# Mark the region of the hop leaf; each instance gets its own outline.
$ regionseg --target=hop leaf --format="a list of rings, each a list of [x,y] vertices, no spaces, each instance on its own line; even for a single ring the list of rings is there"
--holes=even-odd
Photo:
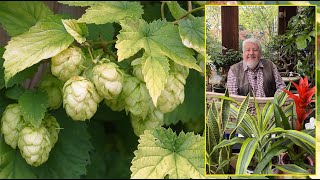
[[[18,146],[20,150],[21,156],[25,159],[27,163],[33,166],[38,166],[47,161],[49,157],[49,153],[51,150],[52,145],[51,144],[50,139],[50,135],[46,128],[42,126],[38,128],[31,126],[25,126],[21,131],[19,135]]]
[[[85,59],[83,54],[80,48],[76,47],[70,47],[51,58],[51,63],[52,61],[51,68],[52,74],[56,76],[61,80],[65,82],[66,81],[72,77],[80,74],[83,70],[81,66],[85,63]]]
[[[42,80],[39,86],[39,88],[44,90],[47,92],[48,96],[48,108],[51,109],[57,109],[61,106],[62,102],[62,89],[63,85],[61,81],[54,76],[50,74],[47,74]]]
[[[103,99],[100,96],[97,92],[93,84],[85,78],[80,76],[75,76],[71,78],[64,84],[63,91],[63,107],[65,108],[66,112],[73,120],[77,120],[84,121],[87,119],[89,119],[94,115],[97,110],[98,103]]]
[[[204,171],[204,138],[198,135],[194,135],[193,133],[187,133],[181,132],[178,137],[170,128],[167,130],[163,128],[157,128],[152,131],[148,130],[144,132],[144,134],[140,136],[138,149],[134,152],[135,156],[132,161],[132,165],[130,169],[132,173],[130,178],[138,178],[142,179],[153,178],[159,179],[167,177],[174,179],[205,178]]]
[[[11,104],[7,106],[3,114],[1,121],[2,123],[1,130],[4,135],[5,142],[9,145],[15,150],[18,142],[19,134],[22,129],[25,125],[26,124],[23,118],[20,108],[18,104]]]
[[[115,63],[109,62],[110,63],[105,63],[97,65],[93,68],[93,75],[92,80],[99,94],[106,99],[109,100],[116,98],[120,93],[122,89],[123,79],[121,71]]]

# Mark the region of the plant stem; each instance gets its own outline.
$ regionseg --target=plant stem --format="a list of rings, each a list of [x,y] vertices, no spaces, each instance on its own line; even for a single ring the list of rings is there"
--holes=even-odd
[[[165,18],[164,13],[164,6],[166,2],[164,0],[161,5],[161,17],[164,21]]]
[[[200,6],[202,7],[199,7],[187,12],[186,14],[179,18],[175,21],[172,23],[177,24],[179,21],[180,20],[186,17],[190,14],[203,9],[206,7],[204,6]]]
[[[91,58],[92,58],[92,62],[94,60],[91,49],[90,47],[87,47],[89,53]]]
[[[118,58],[116,54],[110,50],[106,48],[103,49],[107,52],[105,53],[107,53],[111,55],[112,56],[117,60]]]
[[[187,1],[188,5],[188,11],[191,11],[192,9],[192,2],[191,1]]]

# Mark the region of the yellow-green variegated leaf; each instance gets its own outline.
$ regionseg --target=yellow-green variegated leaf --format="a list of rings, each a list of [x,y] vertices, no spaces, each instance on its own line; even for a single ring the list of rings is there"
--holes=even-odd
[[[116,35],[118,39],[115,46],[118,50],[117,53],[119,62],[134,55],[143,48],[146,54],[156,57],[161,56],[165,56],[172,60],[176,63],[196,70],[201,71],[201,68],[196,64],[196,60],[193,56],[194,54],[192,50],[183,45],[181,39],[179,35],[178,28],[165,20],[159,20],[148,23],[141,19],[139,20],[126,19],[119,22],[122,28],[119,35]]]
[[[236,166],[236,169],[235,174],[246,174],[247,167],[248,167],[254,154],[256,149],[257,149],[258,144],[258,140],[254,138],[247,138],[243,143],[241,147],[241,149],[238,158]]]
[[[285,130],[281,128],[275,128],[271,130],[267,133],[275,133],[284,132],[284,136],[287,138],[297,139],[305,144],[310,146],[311,148],[315,149],[315,138],[308,134],[304,132],[295,130]]]
[[[179,30],[180,36],[184,45],[187,47],[192,48],[198,52],[202,54],[204,54],[205,45],[204,32],[205,26],[204,21],[204,17],[196,17],[196,18],[192,20],[188,19],[184,19],[179,21]]]
[[[70,35],[73,36],[76,41],[81,44],[82,43],[86,41],[86,37],[88,36],[88,30],[85,24],[81,23],[77,23],[76,20],[72,19],[65,19],[67,20],[62,20],[62,22],[65,28]]]
[[[14,37],[9,41],[3,56],[5,60],[4,64],[5,72],[5,79],[6,85],[10,79],[17,73],[39,62],[44,59],[50,58],[56,55],[67,48],[75,40],[65,29],[61,21],[61,17],[57,15],[53,15],[45,18],[38,22],[35,26],[31,27],[29,31]]]
[[[250,98],[249,93],[245,99],[244,99],[239,108],[239,110],[237,116],[237,122],[236,126],[230,134],[233,134],[234,130],[235,132],[237,128],[241,123],[243,119],[247,112],[249,105],[249,100]]]
[[[287,164],[283,165],[275,165],[276,168],[280,170],[289,174],[309,174],[309,172],[304,169],[300,167],[295,164]]]
[[[170,129],[158,128],[151,131],[147,130],[140,136],[138,148],[134,153],[135,156],[132,161],[132,165],[130,169],[132,173],[130,178],[149,179],[147,178],[160,179],[166,178],[179,179],[186,179],[193,178],[191,179],[205,178],[204,159],[204,140],[202,136],[182,132],[178,135]]]
[[[226,139],[222,141],[216,146],[212,149],[212,153],[213,152],[218,149],[226,146],[230,146],[238,143],[240,144],[244,142],[244,139],[243,138],[235,137],[229,140],[226,140]]]
[[[261,174],[263,169],[265,168],[270,161],[271,163],[271,161],[274,156],[278,156],[279,155],[287,150],[287,147],[285,146],[275,146],[277,147],[273,147],[273,148],[268,150],[268,151],[261,160],[256,167],[254,171],[254,174]]]
[[[103,24],[117,22],[126,18],[139,19],[143,13],[143,11],[142,7],[139,2],[119,1],[107,1],[103,2],[97,3],[92,3],[88,9],[86,9],[86,13],[82,15],[82,17],[77,21],[80,22],[89,24],[93,23],[98,24]]]
[[[152,99],[154,105],[156,106],[157,104],[158,97],[160,96],[161,92],[164,88],[168,78],[169,74],[169,61],[166,57],[162,56],[146,56],[143,62],[142,67],[142,72],[144,76],[144,81],[146,82],[146,86]]]

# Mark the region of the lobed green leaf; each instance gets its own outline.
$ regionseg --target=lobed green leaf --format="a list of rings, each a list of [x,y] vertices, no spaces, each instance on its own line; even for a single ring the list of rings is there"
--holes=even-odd
[[[165,56],[172,60],[178,64],[201,71],[201,68],[196,64],[196,60],[193,56],[193,52],[182,44],[182,42],[179,36],[178,28],[171,23],[164,20],[160,20],[154,21],[149,24],[141,19],[136,21],[131,19],[126,19],[119,22],[122,28],[122,29],[117,37],[118,39],[115,46],[118,50],[117,53],[118,57],[118,61],[121,61],[132,56],[136,54],[139,50],[144,49],[145,53],[149,54],[152,56]]]
[[[45,117],[45,113],[47,109],[48,103],[48,96],[45,92],[39,91],[34,92],[30,91],[25,91],[19,98],[18,100],[21,111],[25,121],[30,122],[33,126],[38,127],[39,127],[41,123],[43,118]]]
[[[3,56],[5,60],[4,64],[5,72],[5,79],[6,85],[10,79],[17,73],[39,62],[44,59],[50,58],[56,55],[60,52],[66,49],[74,40],[72,36],[67,32],[62,24],[60,16],[54,15],[45,18],[38,22],[35,26],[31,27],[29,31],[22,34],[18,36],[14,37],[9,41]]]
[[[143,11],[142,7],[139,2],[119,1],[104,1],[106,2],[101,2],[97,3],[93,2],[91,3],[87,3],[87,5],[91,5],[90,6],[78,21],[78,22],[90,24],[92,23],[99,24],[111,23],[115,22],[117,23],[121,20],[128,18],[137,19],[141,18]],[[85,3],[80,3],[81,5],[85,5]]]
[[[158,128],[151,131],[147,131],[142,135],[140,136],[138,149],[134,152],[135,156],[132,161],[132,165],[130,169],[132,172],[131,178],[178,178],[204,178],[204,140],[202,136],[181,132],[178,137],[171,129]]]
[[[53,13],[43,2],[39,1],[32,1],[28,2],[24,1],[15,1],[17,2],[11,1],[5,1],[0,3],[0,23],[5,31],[11,36],[16,36],[28,31],[30,27],[34,26],[38,21],[44,18],[53,14]]]
[[[186,47],[192,48],[198,52],[202,54],[204,54],[205,45],[205,41],[204,36],[205,38],[204,32],[205,26],[204,21],[204,17],[196,17],[196,18],[192,20],[188,19],[184,19],[179,21],[178,26],[179,24],[179,33],[183,43]]]

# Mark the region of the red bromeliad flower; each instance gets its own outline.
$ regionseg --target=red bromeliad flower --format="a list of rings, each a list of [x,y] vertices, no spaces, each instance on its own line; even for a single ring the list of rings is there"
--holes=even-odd
[[[293,99],[295,103],[296,107],[297,120],[296,121],[296,130],[301,130],[303,121],[313,112],[313,109],[308,109],[308,105],[312,102],[315,102],[315,100],[312,100],[312,98],[315,93],[316,88],[315,86],[309,89],[309,86],[312,84],[308,84],[308,79],[306,75],[304,79],[301,76],[301,78],[298,85],[292,81],[291,81],[296,88],[298,92],[298,95],[293,93],[289,91],[284,89],[283,91],[287,93],[289,97]]]

